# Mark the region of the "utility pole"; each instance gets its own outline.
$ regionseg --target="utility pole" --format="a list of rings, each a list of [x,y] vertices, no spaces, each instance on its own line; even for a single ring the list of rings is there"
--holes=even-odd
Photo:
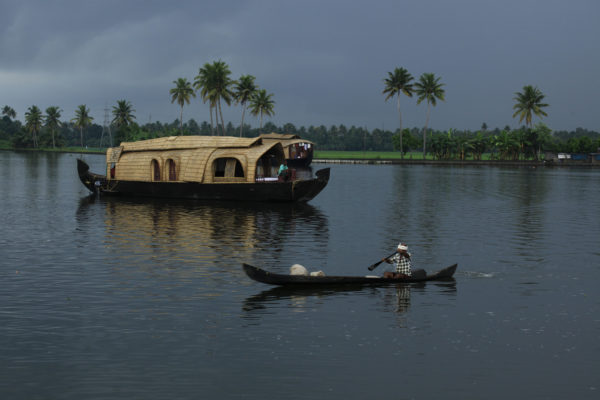
[[[102,141],[106,130],[108,136],[110,147],[114,146],[113,145],[113,142],[111,132],[109,118],[109,110],[107,105],[105,105],[104,112],[104,121],[102,129],[102,133],[100,141],[100,146],[102,146]]]

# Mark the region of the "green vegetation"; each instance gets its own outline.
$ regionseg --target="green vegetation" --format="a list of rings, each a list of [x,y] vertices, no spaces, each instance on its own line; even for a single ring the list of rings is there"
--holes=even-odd
[[[548,115],[541,109],[549,105],[541,102],[545,96],[538,88],[530,85],[525,85],[522,92],[517,92],[514,100],[518,101],[512,108],[516,110],[512,118],[519,116],[519,121],[520,123],[525,119],[527,127],[532,128],[532,113],[540,117]]]
[[[382,94],[387,94],[385,99],[386,101],[390,98],[397,96],[397,106],[399,118],[399,132],[402,132],[402,120],[400,104],[400,94],[404,93],[407,97],[412,97],[413,91],[413,85],[410,83],[413,79],[412,75],[404,68],[395,68],[394,72],[388,72],[388,78],[384,79],[385,87]],[[401,159],[404,153],[403,139],[403,135],[399,135],[399,148]]]
[[[272,116],[274,108],[274,102],[272,99],[273,94],[267,94],[266,89],[258,89],[255,94],[250,100],[250,113],[254,116],[260,115],[260,122],[259,133],[262,133],[262,121],[263,115]]]
[[[92,123],[93,119],[89,114],[90,110],[86,107],[87,106],[83,104],[78,106],[77,110],[75,112],[75,117],[70,121],[73,122],[75,127],[79,128],[80,134],[80,140],[81,148],[85,147],[84,146],[83,135],[83,130]]]
[[[170,89],[171,99],[171,103],[176,102],[181,107],[180,120],[180,134],[183,134],[183,108],[186,103],[189,104],[191,97],[195,97],[195,93],[191,85],[186,78],[179,78],[172,82],[176,84],[175,88]]]
[[[418,160],[423,160],[422,155],[420,151],[406,153],[402,158],[399,152],[371,151],[326,151],[316,150],[314,156],[318,159],[350,160],[397,160],[401,159]],[[478,159],[471,156],[464,160],[479,160],[486,161],[494,159],[490,153],[485,153]],[[426,160],[435,160],[436,158],[429,153]]]
[[[240,127],[240,137],[242,137],[243,128],[244,124],[244,120],[245,112],[247,107],[247,103],[256,95],[258,88],[254,82],[256,77],[249,75],[242,75],[236,85],[235,90],[234,96],[236,103],[242,105],[242,115]]]
[[[418,81],[415,85],[415,91],[418,97],[417,104],[420,104],[424,99],[427,103],[427,113],[424,131],[423,132],[423,140],[422,144],[423,152],[423,158],[426,158],[427,150],[426,142],[428,122],[429,122],[431,106],[436,106],[438,99],[444,101],[445,92],[441,87],[445,85],[439,82],[440,78],[435,76],[433,73],[423,73]]]
[[[61,109],[56,106],[51,106],[46,109],[45,126],[50,130],[52,137],[52,148],[56,148],[55,133],[62,124],[60,120],[61,114]]]
[[[371,158],[390,159],[401,158],[447,160],[538,160],[543,151],[574,153],[592,153],[600,149],[600,133],[579,128],[571,132],[553,131],[542,123],[533,125],[533,117],[547,116],[543,93],[536,87],[530,85],[524,86],[522,92],[516,92],[513,118],[518,117],[520,123],[525,122],[525,126],[512,130],[508,127],[489,130],[486,123],[477,131],[451,129],[442,132],[428,128],[431,108],[445,98],[444,84],[432,73],[423,73],[415,84],[412,77],[405,68],[395,68],[384,81],[383,93],[386,101],[397,96],[399,128],[395,130],[373,129],[345,125],[297,127],[289,122],[280,127],[268,121],[263,127],[263,117],[275,115],[273,95],[255,84],[255,76],[242,74],[237,82],[230,78],[231,72],[227,64],[220,60],[202,65],[192,85],[186,78],[178,78],[169,92],[172,101],[181,107],[179,118],[170,123],[153,122],[142,125],[135,122],[135,111],[130,101],[120,99],[112,110],[112,125],[117,128],[116,143],[180,135],[221,135],[247,137],[257,137],[262,131],[296,134],[317,144],[317,158]],[[14,109],[7,105],[2,108],[0,123],[0,149],[31,149],[65,151],[103,151],[104,127],[94,124],[86,105],[80,105],[75,112],[76,117],[69,121],[60,121],[62,110],[57,106],[47,107],[45,116],[35,104],[27,109],[24,126],[18,119]],[[417,94],[417,104],[427,102],[427,112],[423,129],[403,127],[400,106],[400,94],[410,97]],[[210,122],[197,123],[193,118],[183,122],[183,108],[198,92],[202,101],[210,106]],[[239,127],[223,120],[222,101],[229,107],[233,101],[243,109]],[[246,109],[260,120],[257,129],[244,124]]]
[[[32,134],[33,143],[33,147],[36,148],[38,147],[37,135],[41,129],[42,125],[42,115],[41,111],[37,106],[33,105],[28,110],[25,114],[26,126],[27,131]]]

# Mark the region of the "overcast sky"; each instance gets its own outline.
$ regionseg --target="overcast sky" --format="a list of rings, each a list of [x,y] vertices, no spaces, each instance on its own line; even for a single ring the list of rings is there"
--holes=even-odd
[[[54,104],[63,109],[63,119],[71,119],[78,104],[87,104],[96,123],[103,124],[105,106],[112,108],[120,98],[132,102],[138,124],[151,121],[172,122],[179,117],[179,106],[170,102],[169,90],[180,76],[192,81],[204,63],[221,59],[229,65],[234,79],[243,74],[255,75],[257,84],[275,96],[275,116],[269,120],[280,126],[289,121],[297,126],[340,125],[392,129],[399,127],[395,101],[383,100],[383,80],[395,67],[404,67],[417,79],[424,72],[435,73],[445,85],[446,99],[432,110],[430,126],[436,129],[479,129],[484,121],[489,128],[520,125],[512,118],[515,93],[527,85],[537,86],[546,96],[548,117],[542,120],[554,130],[572,130],[579,127],[600,131],[600,1],[596,0],[334,0],[179,1],[75,0],[54,1],[0,0],[0,106],[9,105],[15,109],[21,122],[28,107],[35,104],[43,110]],[[416,105],[416,98],[401,97],[404,127],[423,127],[427,105]],[[208,107],[197,98],[184,108],[184,120],[209,121]],[[238,126],[242,108],[232,106],[224,116]],[[258,119],[248,116],[246,122],[258,127]]]

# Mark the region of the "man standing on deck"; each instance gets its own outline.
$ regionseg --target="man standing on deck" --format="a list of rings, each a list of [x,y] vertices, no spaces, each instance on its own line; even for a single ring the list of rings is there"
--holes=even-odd
[[[286,181],[289,179],[289,170],[287,166],[287,160],[284,159],[283,163],[281,164],[279,169],[278,171],[278,175],[281,180]]]
[[[409,277],[412,275],[411,268],[411,255],[408,251],[408,246],[404,243],[399,243],[397,248],[397,252],[392,257],[386,258],[382,260],[390,264],[395,264],[395,272],[386,271],[383,275],[384,278],[396,278]]]

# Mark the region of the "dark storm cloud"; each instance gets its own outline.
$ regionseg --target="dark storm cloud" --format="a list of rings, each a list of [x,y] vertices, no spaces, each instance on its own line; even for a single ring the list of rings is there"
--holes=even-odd
[[[328,1],[264,1],[213,2],[105,1],[3,2],[0,17],[0,102],[14,107],[21,116],[29,105],[60,105],[68,116],[78,104],[86,103],[100,122],[103,108],[123,98],[131,100],[142,123],[150,118],[168,122],[178,117],[177,106],[170,103],[168,91],[177,77],[194,78],[202,64],[220,59],[228,63],[235,79],[242,74],[254,74],[259,85],[274,94],[276,105],[274,122],[300,125],[341,124],[393,129],[398,125],[394,100],[386,103],[381,93],[387,72],[402,65],[417,78],[422,72],[433,72],[445,82],[446,99],[433,110],[431,123],[434,128],[479,128],[484,121],[491,127],[518,124],[512,117],[513,96],[527,84],[537,85],[547,96],[549,117],[543,120],[553,129],[573,129],[578,126],[599,130],[596,94],[600,88],[596,73],[600,64],[597,48],[599,5],[593,0],[557,1],[508,0],[502,2],[475,0],[370,1],[366,2]],[[423,126],[426,107],[404,96],[402,103],[405,126]],[[208,120],[208,108],[198,100],[184,109],[184,119]],[[228,109],[226,117],[238,124],[239,109]]]

